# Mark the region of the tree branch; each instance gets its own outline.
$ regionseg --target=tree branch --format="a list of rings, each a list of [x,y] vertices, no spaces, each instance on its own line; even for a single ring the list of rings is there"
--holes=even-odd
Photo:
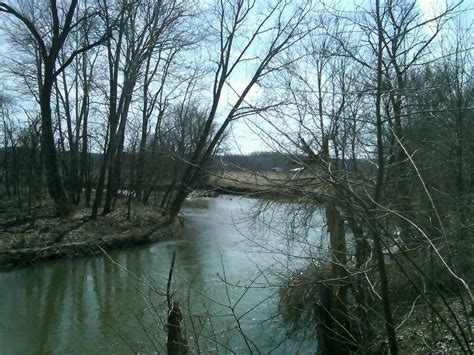
[[[73,51],[73,52],[69,57],[60,67],[54,74],[55,78],[56,77],[68,67],[74,60],[76,56],[82,53],[102,44],[108,40],[111,37],[112,33],[110,29],[105,35],[95,42],[92,43],[77,50]]]
[[[22,22],[28,29],[33,36],[38,45],[41,52],[41,55],[45,60],[48,55],[48,53],[44,42],[41,36],[31,21],[26,17],[7,4],[0,1],[0,11],[12,15]]]

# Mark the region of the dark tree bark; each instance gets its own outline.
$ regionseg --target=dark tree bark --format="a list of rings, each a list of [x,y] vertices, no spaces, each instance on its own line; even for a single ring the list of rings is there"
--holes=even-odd
[[[378,171],[374,196],[375,203],[379,203],[382,195],[382,191],[384,180],[384,172],[385,168],[384,159],[383,130],[383,124],[381,112],[382,93],[382,71],[383,49],[383,38],[382,17],[380,11],[380,0],[376,0],[375,16],[377,25],[377,69],[376,74],[377,78],[376,95],[375,109],[377,137],[377,145]],[[374,249],[377,260],[377,264],[380,277],[382,292],[382,299],[384,314],[385,325],[390,351],[394,355],[398,354],[398,346],[392,312],[390,298],[389,286],[388,281],[380,234],[374,229],[372,233]]]
[[[340,213],[333,203],[329,202],[326,207],[327,228],[330,234],[331,266],[331,278],[332,280],[328,286],[329,292],[329,312],[333,321],[331,322],[329,332],[331,333],[326,341],[330,346],[331,353],[338,354],[348,354],[351,352],[350,343],[350,321],[347,308],[348,300],[347,301],[348,289],[347,252],[345,234],[344,221],[341,217]]]
[[[43,84],[40,90],[40,103],[42,127],[42,133],[41,137],[42,145],[42,153],[45,159],[45,163],[47,182],[49,192],[54,201],[57,216],[66,216],[72,211],[67,199],[59,171],[56,150],[54,142],[54,135],[52,125],[51,96],[54,82],[54,63],[51,59],[45,62]]]
[[[13,16],[23,23],[34,38],[35,44],[38,48],[42,62],[40,66],[38,74],[39,94],[39,102],[41,114],[42,128],[41,140],[42,144],[42,152],[45,164],[48,189],[51,196],[54,201],[56,215],[61,216],[67,216],[71,211],[71,207],[66,196],[62,180],[59,171],[57,154],[54,141],[51,102],[52,92],[57,76],[61,74],[74,60],[76,56],[102,43],[108,37],[109,32],[96,42],[92,43],[73,51],[67,59],[56,68],[59,55],[69,34],[75,26],[73,23],[74,14],[77,6],[78,0],[72,0],[65,14],[64,22],[60,24],[60,14],[58,9],[56,0],[50,0],[50,7],[52,23],[51,36],[48,42],[45,42],[42,36],[33,23],[28,17],[4,2],[0,2],[0,11]]]

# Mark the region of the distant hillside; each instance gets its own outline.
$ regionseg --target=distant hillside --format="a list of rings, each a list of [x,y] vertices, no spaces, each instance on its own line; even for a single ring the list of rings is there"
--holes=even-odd
[[[239,171],[243,170],[254,171],[271,171],[275,169],[285,171],[301,166],[294,160],[306,161],[304,156],[291,156],[288,154],[283,154],[276,152],[260,152],[247,155],[223,155],[215,156],[210,166],[214,169],[221,169],[223,168],[228,171]],[[348,170],[353,170],[356,168],[366,170],[369,168],[370,164],[367,160],[359,159],[355,160],[351,159],[344,160],[345,166]]]
[[[270,171],[274,168],[279,168],[286,170],[293,168],[297,166],[289,155],[284,155],[280,153],[272,152],[261,152],[259,153],[255,153],[248,155],[221,155],[213,158],[212,167],[216,169],[224,168],[230,171],[246,170],[253,171]]]

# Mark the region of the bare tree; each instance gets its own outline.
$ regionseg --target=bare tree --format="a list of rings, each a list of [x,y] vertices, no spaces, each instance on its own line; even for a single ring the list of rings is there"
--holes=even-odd
[[[51,100],[53,89],[58,76],[71,64],[78,55],[90,49],[103,43],[109,37],[109,31],[96,41],[74,50],[63,61],[59,62],[60,54],[69,35],[85,18],[74,21],[74,16],[78,1],[73,0],[63,13],[63,7],[58,7],[57,0],[51,0],[48,7],[51,21],[51,26],[46,33],[42,33],[28,15],[20,12],[10,5],[4,2],[0,2],[0,11],[14,17],[23,24],[31,34],[38,48],[41,60],[41,70],[38,74],[39,105],[41,110],[42,124],[42,150],[45,161],[46,173],[49,192],[55,203],[56,215],[65,216],[69,214],[71,209],[65,193],[58,167],[57,155],[54,140]],[[87,13],[86,17],[91,15]]]
[[[456,263],[451,260],[447,235],[431,196],[436,190],[427,190],[423,175],[432,170],[428,163],[422,173],[416,163],[420,141],[410,141],[407,134],[413,129],[415,112],[422,109],[409,102],[423,97],[423,83],[419,92],[409,85],[408,77],[437,57],[430,50],[441,30],[455,9],[456,4],[434,18],[422,20],[413,2],[377,1],[374,7],[365,11],[356,11],[352,16],[329,9],[326,32],[315,32],[316,42],[305,41],[305,57],[289,69],[285,75],[272,79],[279,83],[270,95],[292,97],[293,101],[274,115],[260,114],[263,124],[255,120],[254,124],[273,145],[292,157],[299,168],[280,188],[283,196],[296,196],[298,201],[325,202],[327,226],[330,235],[328,251],[332,257],[329,261],[322,256],[318,260],[331,266],[322,282],[325,286],[313,286],[317,282],[309,280],[308,293],[314,288],[325,292],[320,301],[324,310],[320,319],[323,329],[318,334],[326,334],[327,349],[342,344],[330,344],[338,339],[364,350],[368,349],[373,331],[368,323],[374,312],[383,319],[390,351],[397,354],[401,346],[396,332],[411,315],[410,308],[402,320],[394,311],[394,304],[400,301],[393,297],[395,275],[401,275],[416,295],[411,301],[422,298],[432,313],[455,339],[460,349],[468,352],[469,327],[462,326],[460,318],[469,316],[468,308],[463,314],[456,313],[435,281],[436,277],[423,261],[416,260],[423,250],[429,250],[432,256],[431,269],[435,264],[446,278],[452,281],[460,303],[472,298],[467,282],[454,271]],[[354,236],[354,250],[344,248],[344,228],[337,228],[342,218]],[[357,288],[348,287],[357,305],[357,311],[350,307],[342,285],[357,280]],[[377,280],[376,298],[381,301],[376,310],[368,306],[367,299],[373,295],[373,277]],[[348,259],[354,254],[356,268],[339,256],[345,253]],[[421,288],[418,277],[430,286],[430,296]],[[450,312],[446,317],[433,299],[442,303]],[[331,298],[331,291],[342,287],[337,298]],[[424,198],[429,206],[427,210],[419,208]],[[336,307],[339,300],[346,305],[345,309]],[[342,319],[357,328],[340,326],[346,324]],[[410,235],[416,244],[406,243]],[[304,276],[295,283],[306,282]],[[388,258],[396,263],[389,266]],[[469,112],[464,104],[463,114]]]
[[[245,117],[253,112],[266,109],[245,106],[245,101],[253,87],[265,76],[285,66],[285,64],[277,63],[275,59],[307,35],[311,29],[303,26],[306,17],[310,9],[310,3],[306,2],[300,5],[291,5],[283,1],[279,1],[265,9],[264,13],[259,13],[258,4],[252,1],[222,1],[215,3],[210,11],[213,21],[208,25],[214,34],[213,39],[218,44],[217,53],[218,57],[211,59],[215,66],[213,71],[212,90],[212,101],[204,128],[170,208],[172,215],[176,216],[189,192],[193,189],[200,172],[218,145],[231,123],[240,117]],[[253,63],[253,69],[242,91],[237,93],[237,99],[230,106],[229,110],[223,115],[224,119],[208,143],[212,127],[216,119],[220,114],[219,109],[223,99],[223,90],[228,86],[233,90],[231,81],[232,77],[243,64],[249,65]],[[255,47],[264,41],[265,49],[257,51]]]
[[[157,2],[143,1],[127,2],[117,3],[119,15],[119,23],[115,38],[107,40],[107,55],[109,75],[108,134],[108,141],[96,191],[96,195],[92,209],[92,216],[95,217],[102,203],[103,193],[107,174],[107,192],[103,209],[103,214],[110,213],[119,187],[122,161],[123,147],[128,116],[137,83],[141,75],[142,69],[150,57],[160,51],[180,45],[174,42],[179,40],[179,32],[177,27],[186,12],[183,3],[175,1],[161,1]],[[113,9],[109,9],[105,1],[102,5],[108,22],[116,16],[112,14]]]

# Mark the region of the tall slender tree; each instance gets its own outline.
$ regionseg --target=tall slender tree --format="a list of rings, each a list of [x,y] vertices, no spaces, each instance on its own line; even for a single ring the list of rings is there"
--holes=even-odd
[[[31,34],[38,49],[41,60],[40,70],[38,74],[38,94],[42,125],[41,130],[41,147],[44,158],[49,193],[54,201],[56,214],[60,216],[66,216],[72,211],[66,195],[62,179],[59,172],[53,127],[52,107],[51,102],[53,90],[57,78],[74,60],[80,54],[104,42],[109,36],[109,30],[96,41],[73,50],[63,61],[59,62],[60,54],[68,37],[83,19],[74,20],[78,0],[72,0],[63,12],[63,7],[58,5],[57,0],[50,0],[48,8],[51,21],[51,26],[46,33],[42,33],[28,15],[20,12],[13,6],[4,2],[0,2],[0,12],[5,13],[12,16],[22,23]]]
[[[176,194],[170,206],[172,216],[176,216],[188,194],[197,182],[202,169],[206,164],[230,126],[232,122],[239,118],[266,109],[253,107],[246,104],[250,91],[256,86],[257,82],[270,73],[290,63],[278,63],[277,58],[307,35],[312,29],[304,26],[304,22],[311,8],[311,3],[307,1],[297,5],[291,5],[284,1],[278,1],[268,7],[263,15],[259,14],[258,2],[245,0],[229,1],[219,0],[214,3],[212,14],[214,22],[208,25],[214,35],[213,40],[217,45],[217,58],[211,58],[211,62],[215,64],[212,81],[212,101],[205,124]],[[229,87],[233,90],[231,79],[243,65],[252,66],[250,62],[254,65],[242,92],[237,92],[237,99],[230,105],[230,109],[225,113],[223,122],[216,127],[215,133],[211,133],[215,120],[220,114],[219,109],[222,104],[224,88]],[[266,43],[267,45],[256,51],[256,45]]]

